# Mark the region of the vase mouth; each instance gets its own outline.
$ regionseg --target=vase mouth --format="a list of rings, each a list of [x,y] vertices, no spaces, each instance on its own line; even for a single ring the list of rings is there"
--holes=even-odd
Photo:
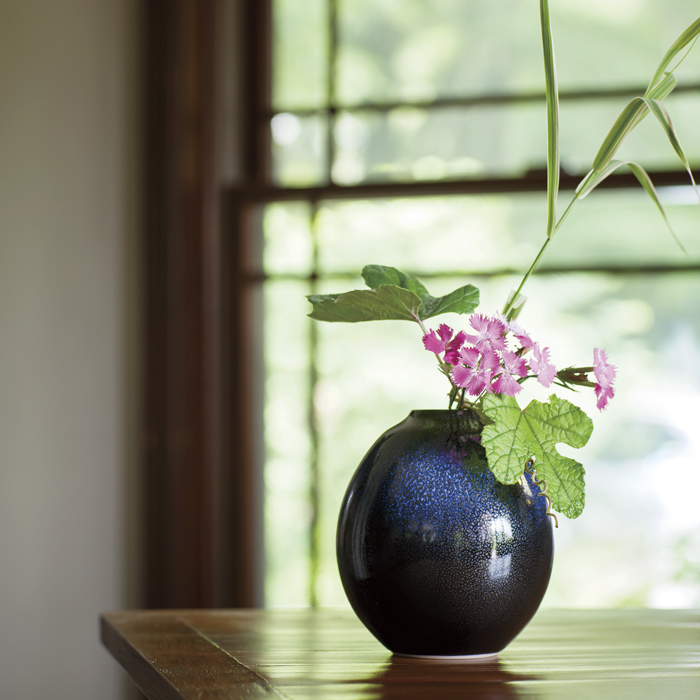
[[[405,420],[410,424],[417,426],[430,427],[450,430],[448,431],[474,435],[480,433],[483,426],[477,412],[473,409],[417,409],[411,411]]]

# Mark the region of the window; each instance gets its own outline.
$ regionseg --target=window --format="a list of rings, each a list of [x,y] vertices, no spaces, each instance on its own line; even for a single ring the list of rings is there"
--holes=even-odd
[[[482,289],[482,310],[498,310],[543,242],[546,211],[544,192],[545,127],[539,23],[536,7],[509,0],[497,4],[438,0],[275,0],[273,4],[273,64],[271,109],[259,116],[270,126],[271,177],[250,196],[263,203],[263,287],[265,309],[265,497],[266,601],[268,605],[345,604],[335,567],[334,538],[339,503],[353,471],[375,438],[414,408],[443,408],[444,382],[426,356],[415,329],[404,324],[317,324],[308,319],[307,293],[340,291],[363,285],[357,273],[366,262],[396,266],[420,277],[435,294],[471,281]],[[675,247],[653,205],[632,179],[622,174],[575,209],[524,293],[529,297],[521,323],[551,346],[554,360],[587,363],[591,347],[604,345],[620,370],[617,396],[580,458],[587,470],[588,506],[579,520],[560,523],[555,570],[544,605],[586,606],[643,605],[680,607],[700,604],[700,518],[690,490],[678,486],[698,475],[700,399],[700,262],[699,209],[679,163],[656,125],[646,120],[624,150],[647,167],[660,190],[672,224],[689,252],[686,257]],[[698,13],[694,0],[660,3],[551,1],[561,96],[563,201],[586,171],[605,133],[630,96],[641,93],[661,54]],[[700,85],[695,54],[676,73],[682,83],[667,102],[690,162],[700,164]]]

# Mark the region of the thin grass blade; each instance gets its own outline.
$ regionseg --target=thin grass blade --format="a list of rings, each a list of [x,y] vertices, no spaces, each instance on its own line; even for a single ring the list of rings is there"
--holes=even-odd
[[[658,100],[644,99],[647,106],[657,119],[664,130],[674,150],[685,167],[694,188],[696,194],[700,202],[700,197],[689,162],[682,148],[677,136],[676,132],[669,114],[662,102]]]
[[[645,93],[645,97],[650,97],[649,93],[656,85],[662,77],[668,67],[677,55],[700,35],[700,18],[699,18],[685,30],[668,50],[662,59],[653,76]]]
[[[646,116],[649,108],[643,97],[634,97],[623,110],[603,142],[593,163],[593,169],[597,171],[603,169],[611,161],[619,147],[627,136]],[[662,100],[671,93],[677,84],[677,79],[672,74],[668,74],[651,90],[649,99]]]
[[[643,167],[636,163],[627,161],[627,165],[650,197],[655,203],[665,222],[670,233],[681,250],[687,255],[686,249],[676,235],[671,226],[664,209],[659,199],[658,194],[648,174]]]
[[[621,167],[628,166],[630,170],[635,176],[659,210],[673,239],[682,251],[687,254],[686,250],[673,230],[651,179],[642,166],[632,161],[620,160],[614,160],[609,163],[600,171],[591,170],[584,178],[576,189],[574,194],[575,200],[581,200],[589,194],[610,175]]]
[[[583,179],[579,184],[574,193],[576,198],[581,200],[589,194],[610,175],[622,166],[627,165],[627,161],[613,160],[608,163],[600,170],[591,170]]]
[[[678,83],[678,81],[672,73],[668,73],[664,77],[656,86],[644,96],[651,99],[663,100],[671,93]]]
[[[593,162],[593,170],[600,171],[610,162],[626,137],[646,115],[648,108],[643,98],[639,97],[634,97],[623,110],[604,140]]]
[[[559,106],[556,67],[550,21],[548,0],[540,0],[540,8],[545,77],[547,120],[548,145],[547,152],[547,192],[548,208],[547,237],[551,238],[554,234],[556,223],[556,207],[560,174],[559,131]]]

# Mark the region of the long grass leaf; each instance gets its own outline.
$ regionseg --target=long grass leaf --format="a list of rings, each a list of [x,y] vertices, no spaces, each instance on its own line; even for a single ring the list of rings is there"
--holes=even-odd
[[[645,102],[643,97],[635,97],[625,107],[604,140],[593,163],[593,170],[601,170],[608,164],[626,137],[644,118],[648,112],[648,106]],[[677,84],[677,79],[672,74],[668,74],[649,92],[648,99],[662,100],[671,93]]]
[[[700,18],[699,18],[685,30],[673,44],[665,54],[657,68],[648,86],[645,96],[649,98],[649,93],[656,85],[663,75],[666,70],[673,60],[685,47],[696,39],[700,33]]]
[[[574,195],[574,201],[583,199],[589,194],[609,176],[621,167],[627,166],[637,179],[660,211],[670,233],[681,250],[687,255],[686,250],[672,228],[651,179],[642,166],[632,161],[620,160],[615,160],[610,162],[600,171],[591,170],[584,178],[576,189]]]
[[[621,167],[627,164],[628,161],[612,160],[601,169],[597,171],[592,169],[583,179],[579,184],[574,193],[576,198],[580,200],[584,198],[589,194],[611,174]]]
[[[688,172],[692,185],[696,187],[695,182],[691,168],[679,141],[669,114],[662,102],[658,99],[652,99],[637,97],[631,100],[622,112],[606,137],[593,163],[593,171],[602,172],[609,164],[625,138],[639,123],[649,111],[653,113],[664,130],[674,150]]]
[[[663,100],[671,93],[678,83],[678,81],[672,73],[668,73],[664,77],[655,87],[644,96],[650,99],[654,99]]]
[[[658,194],[648,174],[643,167],[636,163],[628,161],[627,165],[650,197],[654,201],[664,220],[670,233],[681,250],[687,255],[687,251],[674,232],[666,215],[666,213],[659,199]]]
[[[623,141],[626,137],[644,117],[648,111],[648,107],[642,97],[634,97],[623,110],[604,140],[593,162],[593,169],[597,171],[601,170],[610,162]]]
[[[645,99],[645,102],[664,130],[674,150],[683,164],[689,176],[696,194],[700,202],[700,197],[689,162],[682,148],[677,136],[676,132],[669,114],[662,102],[658,100]]]
[[[556,207],[560,174],[559,131],[559,113],[558,92],[555,60],[548,4],[548,0],[540,0],[540,7],[545,77],[547,120],[547,132],[548,136],[547,145],[547,194],[548,208],[547,237],[551,238],[554,233],[556,224]]]

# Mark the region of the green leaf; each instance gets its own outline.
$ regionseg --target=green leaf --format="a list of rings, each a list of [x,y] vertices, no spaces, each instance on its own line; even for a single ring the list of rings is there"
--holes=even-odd
[[[522,476],[526,462],[534,457],[538,479],[546,481],[553,508],[570,518],[576,518],[582,511],[585,503],[584,484],[584,470],[581,464],[558,453],[555,445],[562,442],[578,449],[586,444],[593,430],[592,421],[581,409],[555,395],[550,396],[549,403],[544,403],[534,400],[522,411],[513,397],[491,394],[484,397],[482,410],[494,423],[484,427],[481,440],[486,452],[490,468],[498,480],[504,483],[514,483]]]
[[[664,130],[673,148],[686,170],[688,174],[696,194],[700,198],[691,168],[679,141],[674,127],[669,114],[665,106],[660,100],[654,99],[648,99],[644,98],[650,110],[654,115]]]
[[[416,321],[421,305],[421,299],[411,291],[392,285],[381,285],[377,289],[363,290],[356,290],[337,295],[311,295],[307,297],[313,306],[313,312],[308,316],[317,320],[331,322],[357,322],[379,320],[403,320]]]
[[[672,73],[668,73],[664,77],[653,89],[649,90],[645,93],[645,97],[652,99],[664,100],[677,86],[678,81]]]
[[[662,59],[651,80],[645,96],[650,97],[650,92],[657,84],[666,71],[666,70],[678,53],[685,47],[696,39],[700,33],[700,18],[699,18],[685,30],[668,50]]]
[[[635,176],[657,207],[663,218],[670,233],[681,250],[687,255],[687,251],[675,233],[666,214],[657,192],[650,177],[641,165],[631,161],[626,161],[614,160],[607,164],[602,170],[598,172],[591,170],[581,182],[575,192],[576,199],[583,199],[606,178],[619,168],[626,165]]]
[[[341,294],[327,294],[325,295],[315,294],[313,295],[308,295],[307,298],[314,305],[326,300],[335,301]]]
[[[547,237],[551,238],[554,234],[556,225],[556,204],[559,186],[560,170],[559,137],[559,104],[555,57],[551,29],[548,0],[540,0],[541,29],[542,33],[545,79],[548,143],[547,172],[548,214]]]
[[[341,294],[312,295],[306,296],[314,307],[310,317],[317,320],[332,322],[356,322],[376,320],[407,320],[416,322],[449,312],[461,314],[468,314],[473,312],[479,304],[479,290],[472,285],[465,285],[442,297],[433,297],[417,279],[393,267],[377,265],[368,265],[362,270],[362,275],[370,290],[356,290]]]
[[[646,115],[648,111],[648,107],[643,98],[639,97],[635,97],[625,107],[605,138],[593,162],[592,166],[593,170],[600,171],[610,162],[622,143],[626,137],[634,128]]]
[[[694,188],[696,187],[691,168],[679,141],[669,114],[660,99],[637,97],[629,102],[607,135],[593,163],[593,170],[599,172],[604,170],[610,163],[614,155],[626,137],[645,116],[649,111],[653,114],[665,132],[671,145],[686,169]]]
[[[362,271],[362,276],[368,286],[373,289],[381,285],[394,285],[412,291],[421,299],[422,303],[419,312],[419,319],[424,320],[445,313],[471,314],[479,305],[479,291],[472,284],[459,288],[444,296],[436,298],[430,295],[426,287],[414,277],[393,267],[378,265],[366,265]]]
[[[383,285],[393,285],[413,292],[421,298],[429,294],[424,285],[417,279],[409,274],[392,267],[375,264],[364,266],[361,274],[367,286],[373,289]]]
[[[591,170],[578,185],[575,191],[575,197],[580,200],[584,198],[589,194],[604,180],[616,170],[623,166],[628,164],[628,161],[613,160],[600,170]]]
[[[422,298],[423,304],[419,313],[421,319],[424,320],[441,314],[450,312],[460,314],[470,314],[478,307],[479,301],[479,290],[472,285],[466,285],[444,296],[436,298],[427,294]]]

